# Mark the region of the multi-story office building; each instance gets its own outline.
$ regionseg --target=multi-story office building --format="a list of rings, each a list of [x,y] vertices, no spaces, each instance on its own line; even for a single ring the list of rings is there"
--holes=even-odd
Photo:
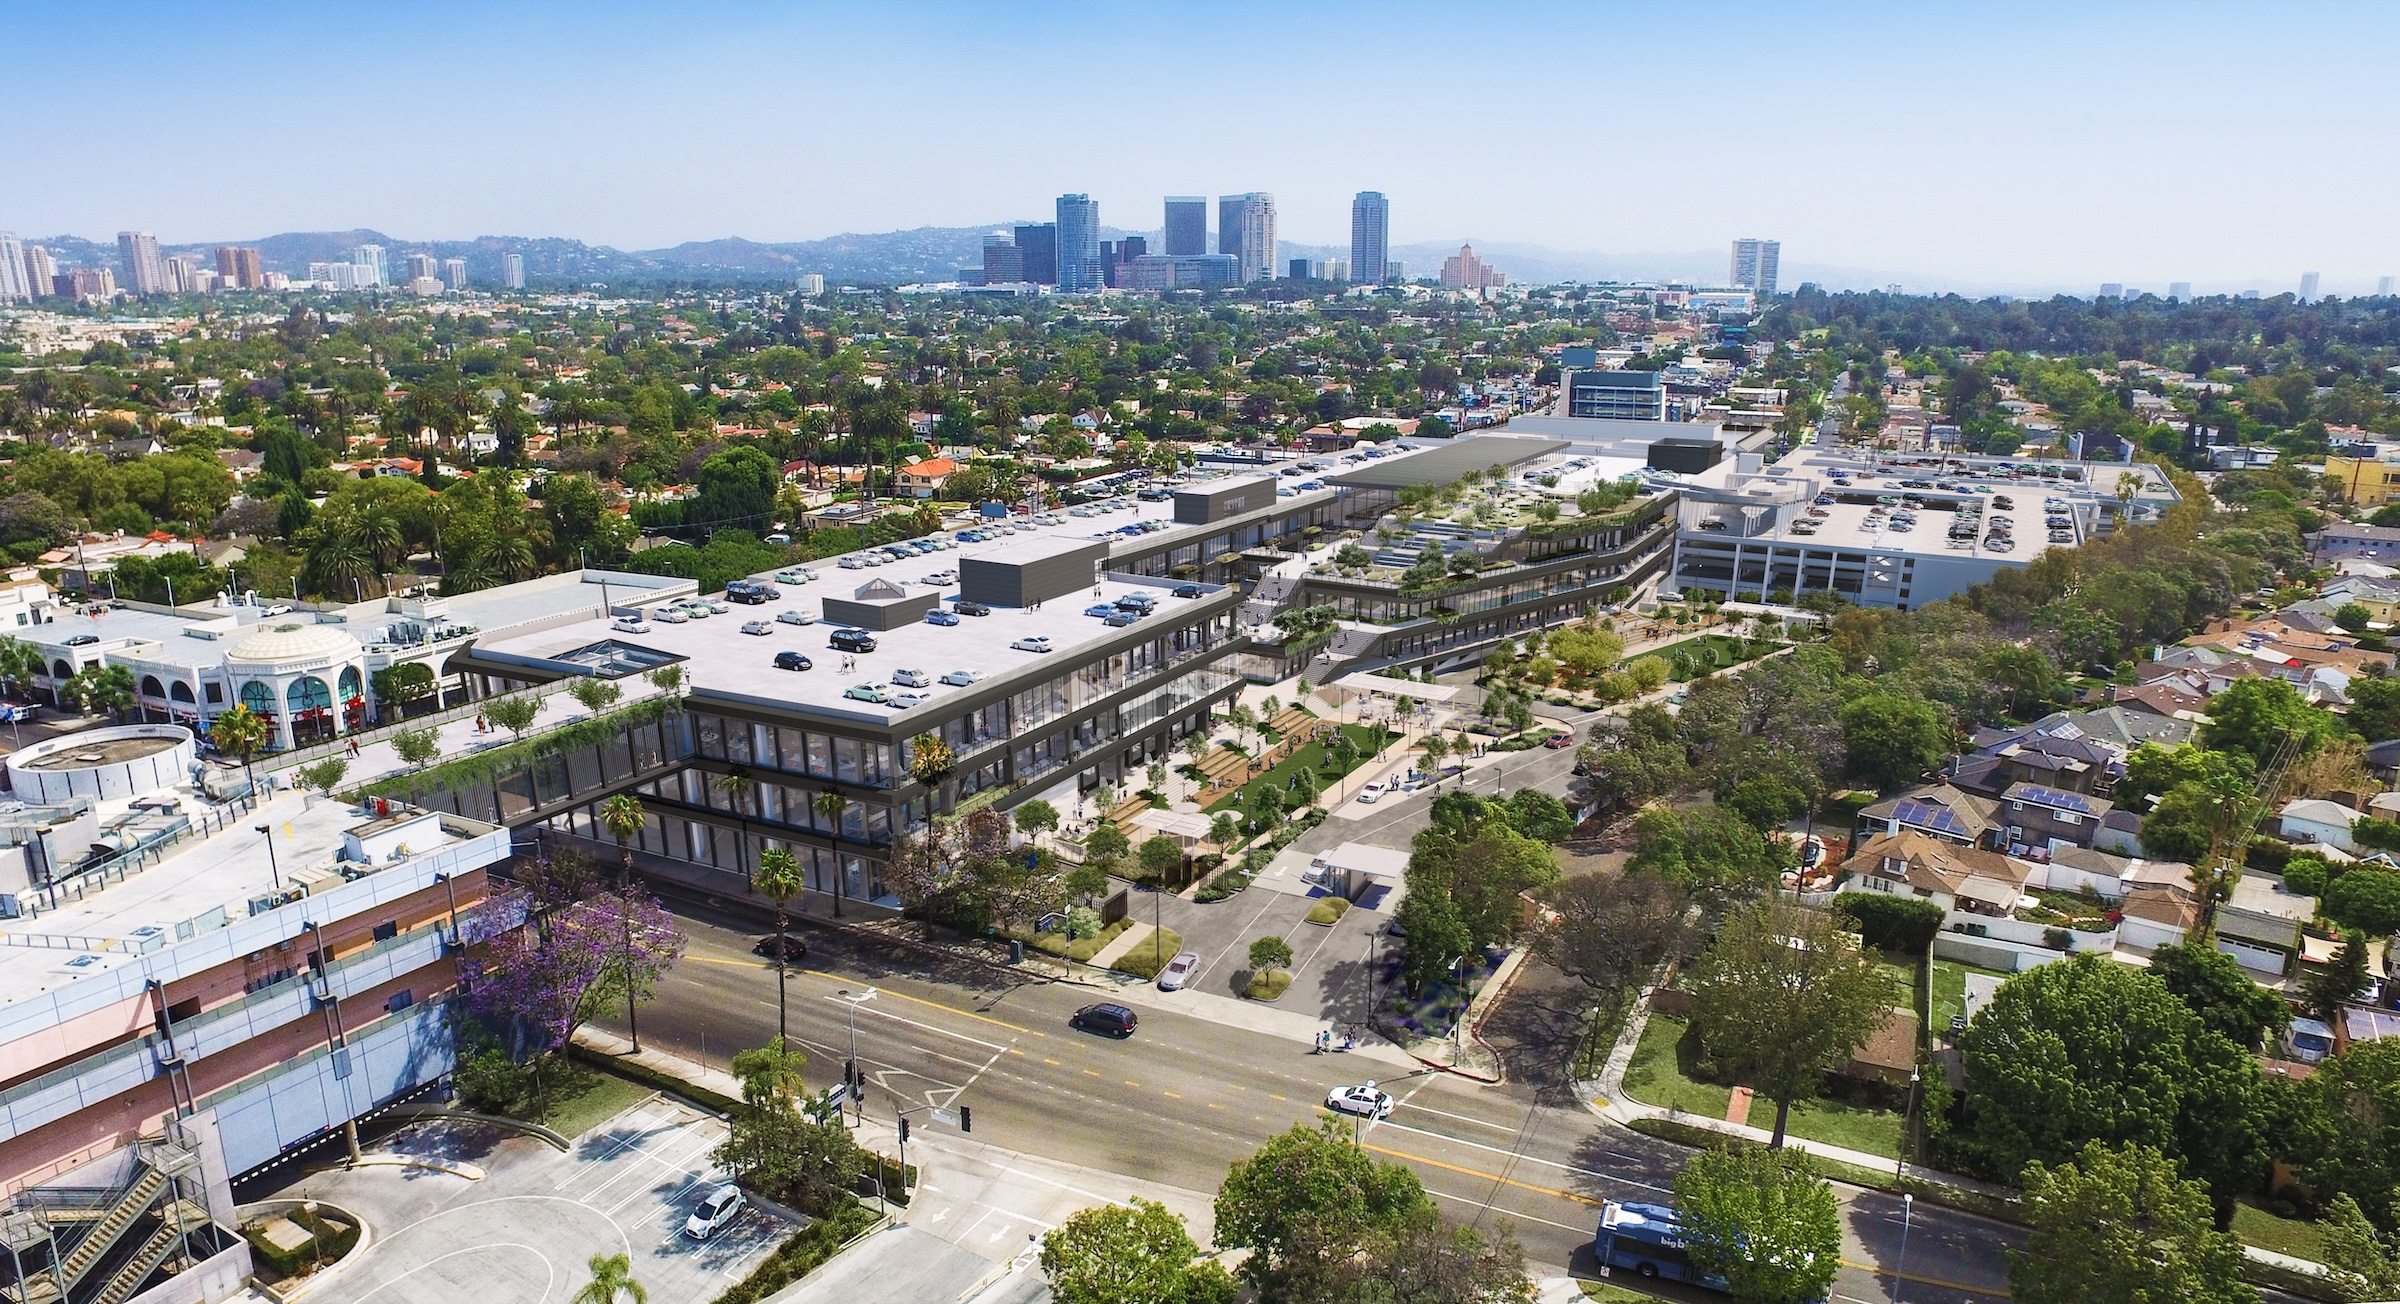
[[[1164,202],[1163,253],[1172,256],[1194,256],[1208,254],[1207,235],[1208,231],[1207,202],[1204,196],[1168,196]]]
[[[2311,271],[2303,274],[2299,285],[2298,300],[2303,303],[2314,303],[2319,297],[2320,273]]]
[[[221,246],[215,250],[216,271],[223,287],[253,290],[265,288],[265,277],[259,249],[247,247]]]
[[[1356,283],[1379,284],[1385,281],[1388,258],[1388,201],[1381,192],[1359,192],[1353,200],[1350,264],[1350,279]]]
[[[1482,260],[1469,245],[1462,245],[1460,252],[1446,260],[1440,276],[1440,283],[1453,288],[1482,289],[1503,287],[1508,283],[1505,273]]]
[[[353,250],[352,263],[367,270],[360,280],[361,286],[366,287],[385,285],[390,279],[385,250],[380,245],[362,244]]]
[[[145,296],[163,293],[166,288],[166,277],[162,253],[155,234],[142,231],[120,231],[118,235],[120,262],[125,274],[126,283],[135,295]]]
[[[1676,481],[1679,519],[1674,585],[1778,602],[1807,592],[1830,590],[1860,605],[1911,609],[1963,591],[2007,568],[2026,566],[2048,547],[2073,547],[2111,533],[2122,524],[2152,521],[2179,497],[2159,468],[2146,465],[2026,462],[2014,459],[1951,456],[1901,461],[1863,451],[1808,444],[1769,467],[1747,452]]]
[[[426,279],[439,280],[439,261],[430,254],[414,253],[405,256],[406,281],[413,285],[416,281]]]
[[[185,254],[166,257],[165,266],[167,289],[169,293],[188,293],[199,292],[201,288],[200,268],[194,259]]]
[[[451,293],[463,293],[468,287],[468,278],[467,263],[464,258],[448,258],[443,261],[442,278]]]
[[[1773,296],[1776,291],[1780,246],[1779,241],[1754,238],[1741,238],[1732,242],[1730,281],[1734,287],[1751,289],[1763,298]]]
[[[503,285],[505,289],[516,291],[525,289],[525,275],[524,260],[521,254],[512,252],[503,255]]]
[[[2096,298],[2100,301],[2120,301],[2125,297],[2124,286],[2120,283],[2102,283]]]
[[[2379,278],[2377,283],[2376,294],[2380,297],[2388,297],[2394,294],[2396,284],[2400,284],[2395,277],[2386,275]]]
[[[0,231],[0,302],[17,302],[28,301],[38,296],[27,282],[27,267],[24,248],[14,232]]]
[[[197,760],[192,733],[170,725],[106,728],[25,748],[10,759],[16,799],[0,837],[0,892],[19,936],[59,939],[51,945],[0,946],[0,1192],[10,1199],[9,1251],[31,1290],[8,1289],[14,1299],[219,1301],[239,1292],[252,1267],[231,1196],[232,1181],[438,1081],[456,1067],[451,996],[462,950],[521,921],[521,899],[492,901],[486,871],[511,852],[505,827],[380,801],[361,806],[289,795],[253,808],[241,768]]]
[[[59,293],[56,284],[58,273],[54,259],[44,246],[29,245],[24,248],[23,261],[28,296],[32,298],[46,297]]]
[[[1013,230],[1014,242],[1018,250],[1021,280],[1036,284],[1054,285],[1058,283],[1058,230],[1055,223],[1017,225]]]
[[[75,268],[58,274],[54,282],[58,295],[84,302],[98,302],[114,299],[119,292],[112,269],[101,268]]]
[[[1139,236],[1128,236],[1116,242],[1101,241],[1101,259],[1105,283],[1110,288],[1128,287],[1131,266],[1138,259],[1148,255],[1147,238]]]
[[[1057,271],[1056,283],[1063,292],[1087,292],[1102,289],[1107,281],[1100,253],[1098,206],[1087,194],[1064,194],[1056,200]]]
[[[1010,233],[994,232],[983,237],[982,283],[986,285],[1003,285],[1025,281],[1021,252]]]
[[[1660,422],[1665,419],[1666,387],[1661,372],[1594,368],[1566,371],[1561,384],[1565,415],[1572,418]]]
[[[1242,283],[1273,279],[1276,262],[1276,215],[1273,195],[1262,192],[1249,193],[1221,197],[1219,201],[1219,253],[1237,257]]]
[[[1121,288],[1144,290],[1161,290],[1233,285],[1239,283],[1240,259],[1230,255],[1146,255],[1138,256],[1120,269],[1119,280]]]
[[[2168,297],[2171,302],[2186,303],[2193,301],[2191,282],[2177,281],[2170,283]]]

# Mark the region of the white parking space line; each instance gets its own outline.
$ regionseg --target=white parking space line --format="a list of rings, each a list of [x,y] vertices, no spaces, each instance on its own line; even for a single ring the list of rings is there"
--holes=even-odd
[[[635,1147],[630,1154],[680,1175],[687,1172],[690,1158],[713,1148],[717,1141],[704,1130],[695,1129],[678,1129],[678,1138],[688,1138],[693,1144],[680,1146],[680,1159],[671,1161],[663,1157],[662,1152],[677,1148],[677,1140],[668,1140],[656,1152],[646,1147]],[[639,1178],[647,1171],[640,1164],[627,1164],[622,1171],[577,1197],[584,1203],[596,1208],[601,1207],[597,1198],[628,1178]],[[637,1193],[646,1189],[636,1182]],[[613,1214],[618,1205],[606,1210]]]
[[[1242,945],[1241,938],[1247,936],[1261,918],[1278,903],[1274,898],[1274,894],[1269,894],[1268,899],[1227,945],[1203,963],[1187,980],[1187,987],[1197,988],[1203,976],[1221,962],[1227,954]]]

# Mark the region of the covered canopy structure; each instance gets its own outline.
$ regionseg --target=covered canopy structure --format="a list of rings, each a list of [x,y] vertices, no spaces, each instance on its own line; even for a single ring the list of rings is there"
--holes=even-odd
[[[1448,703],[1459,691],[1454,687],[1368,673],[1354,672],[1339,677],[1321,687],[1338,692],[1356,695],[1383,695],[1397,698],[1403,696],[1426,702]]]

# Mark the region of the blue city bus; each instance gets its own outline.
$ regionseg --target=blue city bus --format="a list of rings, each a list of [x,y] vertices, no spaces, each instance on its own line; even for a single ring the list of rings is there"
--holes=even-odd
[[[1604,1205],[1594,1243],[1595,1256],[1605,1274],[1624,1269],[1644,1278],[1683,1282],[1719,1292],[1728,1289],[1724,1276],[1695,1268],[1680,1236],[1677,1213],[1672,1207],[1660,1204],[1610,1201]],[[1808,1304],[1824,1304],[1824,1296]]]
[[[1595,1257],[1605,1271],[1626,1270],[1645,1278],[1686,1282],[1717,1290],[1726,1288],[1724,1278],[1695,1269],[1679,1235],[1676,1211],[1669,1206],[1650,1203],[1609,1201],[1604,1205],[1594,1244]]]

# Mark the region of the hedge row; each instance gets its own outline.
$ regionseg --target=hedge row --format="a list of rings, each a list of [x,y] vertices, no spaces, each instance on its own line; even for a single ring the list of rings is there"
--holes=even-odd
[[[853,1239],[873,1227],[882,1216],[854,1199],[792,1235],[741,1281],[717,1296],[714,1304],[753,1304],[772,1296],[824,1264]]]

